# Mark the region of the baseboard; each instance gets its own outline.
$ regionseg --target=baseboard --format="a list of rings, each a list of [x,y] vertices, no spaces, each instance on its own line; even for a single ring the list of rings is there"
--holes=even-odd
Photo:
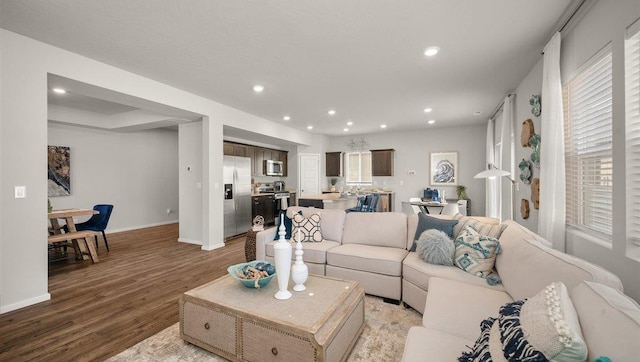
[[[194,240],[182,238],[178,238],[178,242],[188,243],[189,244],[202,245],[202,242],[198,240]]]
[[[224,247],[226,245],[223,243],[219,244],[216,244],[212,246],[208,247],[205,247],[204,244],[201,248],[201,250],[206,251],[210,251]]]
[[[36,297],[24,300],[19,302],[4,306],[0,306],[0,314],[9,312],[29,306],[35,304],[46,301],[51,299],[50,293],[46,293],[46,294]]]
[[[116,229],[108,229],[106,233],[108,234],[110,233],[114,233],[130,231],[135,230],[152,227],[160,226],[165,225],[174,224],[179,222],[179,220],[171,220],[169,221],[149,224],[133,226],[124,228]]]

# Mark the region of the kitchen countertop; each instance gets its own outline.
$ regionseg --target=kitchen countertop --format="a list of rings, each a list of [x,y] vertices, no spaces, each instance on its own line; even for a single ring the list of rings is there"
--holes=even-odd
[[[257,196],[265,196],[274,195],[275,193],[275,192],[257,193],[253,192],[251,195],[252,197]],[[296,194],[296,191],[294,190],[286,190],[286,192],[289,192],[291,194]]]

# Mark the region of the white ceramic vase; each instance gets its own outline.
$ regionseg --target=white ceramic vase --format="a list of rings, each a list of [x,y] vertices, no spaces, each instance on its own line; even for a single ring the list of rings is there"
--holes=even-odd
[[[291,277],[295,285],[294,284],[293,291],[302,291],[306,290],[306,286],[304,284],[308,278],[308,269],[307,265],[303,261],[303,253],[300,234],[300,230],[298,230],[296,249],[295,253],[296,257],[295,263],[293,265],[291,271]]]
[[[292,293],[287,291],[291,268],[292,246],[285,238],[286,233],[284,223],[284,214],[280,221],[279,231],[278,233],[279,237],[278,241],[274,244],[274,255],[276,272],[276,276],[278,284],[278,292],[275,293],[274,298],[281,300],[291,299]]]

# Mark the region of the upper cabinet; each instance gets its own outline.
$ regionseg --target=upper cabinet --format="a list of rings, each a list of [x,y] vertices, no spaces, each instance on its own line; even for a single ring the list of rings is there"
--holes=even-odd
[[[275,150],[254,146],[230,142],[223,142],[223,154],[228,155],[244,157],[249,157],[251,160],[251,166],[252,176],[265,176],[264,169],[264,160],[274,160],[283,162],[283,176],[287,176],[288,151]]]
[[[326,177],[342,177],[342,152],[326,152]]]
[[[372,162],[372,176],[394,176],[394,149],[384,149],[382,150],[371,150]]]

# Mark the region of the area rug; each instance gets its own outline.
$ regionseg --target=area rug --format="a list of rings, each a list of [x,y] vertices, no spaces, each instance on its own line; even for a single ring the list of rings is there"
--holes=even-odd
[[[409,328],[421,324],[421,315],[413,309],[387,303],[380,298],[367,295],[365,299],[365,320],[363,332],[357,341],[347,361],[397,361],[401,359],[404,348],[404,344]],[[226,361],[227,360],[183,341],[179,335],[179,324],[177,323],[115,356],[107,360],[112,362],[129,361]]]

